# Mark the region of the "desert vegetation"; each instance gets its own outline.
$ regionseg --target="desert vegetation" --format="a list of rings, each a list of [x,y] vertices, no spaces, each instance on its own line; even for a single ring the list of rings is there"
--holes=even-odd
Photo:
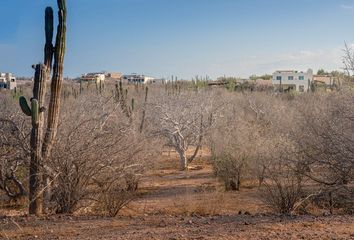
[[[45,166],[48,182],[43,182],[43,192],[48,185],[51,191],[45,191],[44,198],[47,214],[81,214],[115,216],[128,206],[142,212],[156,211],[167,204],[171,213],[184,216],[214,216],[237,209],[235,213],[259,214],[264,213],[317,215],[322,214],[353,214],[353,144],[354,138],[353,106],[354,96],[352,90],[344,89],[337,91],[300,94],[247,91],[230,91],[221,87],[205,87],[197,89],[189,83],[178,82],[168,85],[129,85],[118,83],[107,83],[101,86],[65,82],[63,86],[61,109],[57,135],[50,157]],[[1,94],[1,159],[0,186],[3,204],[7,201],[21,210],[28,206],[29,172],[31,153],[30,141],[31,121],[21,112],[16,94]],[[176,174],[176,183],[181,180],[178,174],[191,174],[208,171],[212,174],[207,179],[215,179],[215,184],[207,185],[194,181],[192,190],[186,187],[176,191],[170,200],[164,199],[157,205],[151,205],[150,210],[140,207],[139,202],[150,198],[150,184],[158,184],[161,180],[153,178],[156,171],[170,179],[169,170]],[[245,192],[252,195],[246,202],[229,200],[235,196],[244,196]],[[251,201],[258,209],[246,207]],[[29,89],[24,88],[23,95],[30,94]]]
[[[346,45],[345,65],[347,73],[342,73],[343,80],[340,84],[327,90],[312,85],[312,91],[301,94],[294,92],[276,92],[268,88],[258,88],[251,82],[236,85],[236,78],[221,78],[218,84],[210,84],[209,78],[196,78],[191,81],[172,81],[159,84],[131,84],[120,81],[103,83],[64,81],[63,74],[66,34],[66,6],[64,0],[58,0],[59,20],[56,41],[53,47],[53,9],[47,8],[45,12],[46,43],[44,50],[44,64],[34,65],[34,82],[21,87],[20,91],[0,93],[0,208],[0,213],[8,214],[13,208],[20,219],[26,214],[40,216],[103,216],[113,218],[121,213],[144,217],[155,216],[182,217],[182,222],[187,217],[210,217],[205,224],[210,225],[215,216],[227,216],[242,215],[245,226],[254,221],[247,216],[257,215],[256,224],[265,216],[267,220],[274,216],[286,216],[303,215],[308,216],[329,215],[344,216],[351,221],[354,208],[354,94],[350,79],[353,69],[353,51]],[[1,231],[0,236],[8,237],[9,231]],[[160,221],[157,225],[167,227],[167,223]],[[25,231],[15,223],[25,237]],[[45,90],[50,81],[50,91]]]
[[[344,213],[353,213],[353,144],[354,138],[353,106],[354,94],[349,90],[312,93],[295,96],[288,94],[275,94],[271,92],[231,92],[225,89],[205,87],[197,90],[188,84],[177,83],[179,90],[175,92],[175,86],[153,85],[149,86],[114,84],[108,84],[101,90],[94,85],[87,86],[71,83],[65,83],[57,139],[54,144],[50,159],[45,165],[51,188],[46,200],[51,212],[61,212],[72,213],[81,208],[91,207],[96,210],[98,205],[115,205],[112,201],[122,201],[121,206],[133,199],[139,187],[139,181],[146,171],[153,168],[155,159],[167,148],[176,152],[179,160],[179,170],[187,170],[202,148],[210,150],[209,161],[213,167],[215,176],[221,180],[226,191],[239,191],[245,183],[254,185],[266,206],[278,213],[291,213],[303,211],[314,204],[325,208],[332,212],[337,210]],[[2,193],[11,198],[16,199],[27,194],[28,185],[26,181],[30,157],[29,134],[31,125],[21,112],[14,96],[4,94],[2,98],[1,120],[2,124],[1,185]],[[103,206],[99,209],[106,209],[110,215],[116,215],[118,211],[112,211]]]

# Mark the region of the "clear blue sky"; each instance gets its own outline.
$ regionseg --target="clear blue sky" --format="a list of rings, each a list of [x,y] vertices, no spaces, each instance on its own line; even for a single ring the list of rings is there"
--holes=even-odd
[[[278,69],[291,69],[306,70],[310,67],[316,70],[321,67],[328,69],[337,69],[341,67],[341,50],[345,41],[354,44],[354,0],[68,0],[68,44],[65,62],[65,75],[75,77],[85,72],[106,70],[127,73],[135,72],[160,77],[168,77],[174,75],[189,79],[196,75],[208,75],[212,77],[227,75],[247,77],[252,74],[270,73]],[[9,71],[19,75],[32,76],[31,64],[42,61],[44,38],[43,26],[44,22],[44,10],[47,5],[56,6],[56,0],[0,0],[0,9],[2,16],[0,22],[0,71]]]

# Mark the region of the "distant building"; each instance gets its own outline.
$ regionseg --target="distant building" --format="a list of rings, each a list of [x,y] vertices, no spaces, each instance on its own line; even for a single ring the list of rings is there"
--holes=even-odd
[[[105,81],[105,77],[106,77],[104,73],[85,73],[87,74],[83,74],[80,79],[81,81],[94,82],[98,83],[102,81]]]
[[[144,75],[139,75],[134,73],[130,75],[123,75],[122,79],[130,83],[140,83],[144,84],[154,82],[155,78],[146,76]]]
[[[309,91],[310,87],[311,82],[312,84],[313,78],[313,72],[310,68],[307,72],[300,72],[291,70],[289,71],[277,71],[273,73],[272,83],[276,90],[286,91],[295,90],[299,92],[305,92]]]
[[[118,79],[121,79],[122,75],[121,73],[115,72],[109,72],[105,74],[106,78],[116,79],[120,80]]]
[[[16,78],[11,74],[13,73],[0,73],[0,88],[7,89],[11,90],[16,89],[17,85]]]

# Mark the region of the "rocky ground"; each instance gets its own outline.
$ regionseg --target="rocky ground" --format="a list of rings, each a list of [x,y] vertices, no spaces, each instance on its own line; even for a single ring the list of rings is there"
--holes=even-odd
[[[43,219],[37,219],[28,217],[16,218],[6,218],[1,220],[1,229],[0,233],[3,239],[171,239],[257,239],[354,239],[354,224],[352,216],[337,216],[321,217],[299,216],[251,215],[226,215],[210,217],[195,216],[185,217],[154,215],[156,216],[107,218],[97,217],[84,217],[62,216],[50,217]]]

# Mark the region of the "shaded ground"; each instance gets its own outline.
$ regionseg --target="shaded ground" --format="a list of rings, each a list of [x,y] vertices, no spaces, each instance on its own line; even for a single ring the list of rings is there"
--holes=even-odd
[[[6,217],[0,218],[0,239],[171,239],[307,239],[354,239],[354,216],[330,216],[326,217],[304,216],[278,216],[267,214],[257,197],[257,190],[250,185],[248,188],[243,188],[241,192],[233,193],[225,193],[219,183],[214,177],[211,168],[206,162],[200,160],[194,164],[204,167],[202,169],[185,172],[176,171],[178,162],[165,159],[158,168],[151,172],[144,178],[140,187],[144,193],[142,197],[133,202],[116,218],[107,218],[88,216],[51,216],[43,218],[27,217]]]

